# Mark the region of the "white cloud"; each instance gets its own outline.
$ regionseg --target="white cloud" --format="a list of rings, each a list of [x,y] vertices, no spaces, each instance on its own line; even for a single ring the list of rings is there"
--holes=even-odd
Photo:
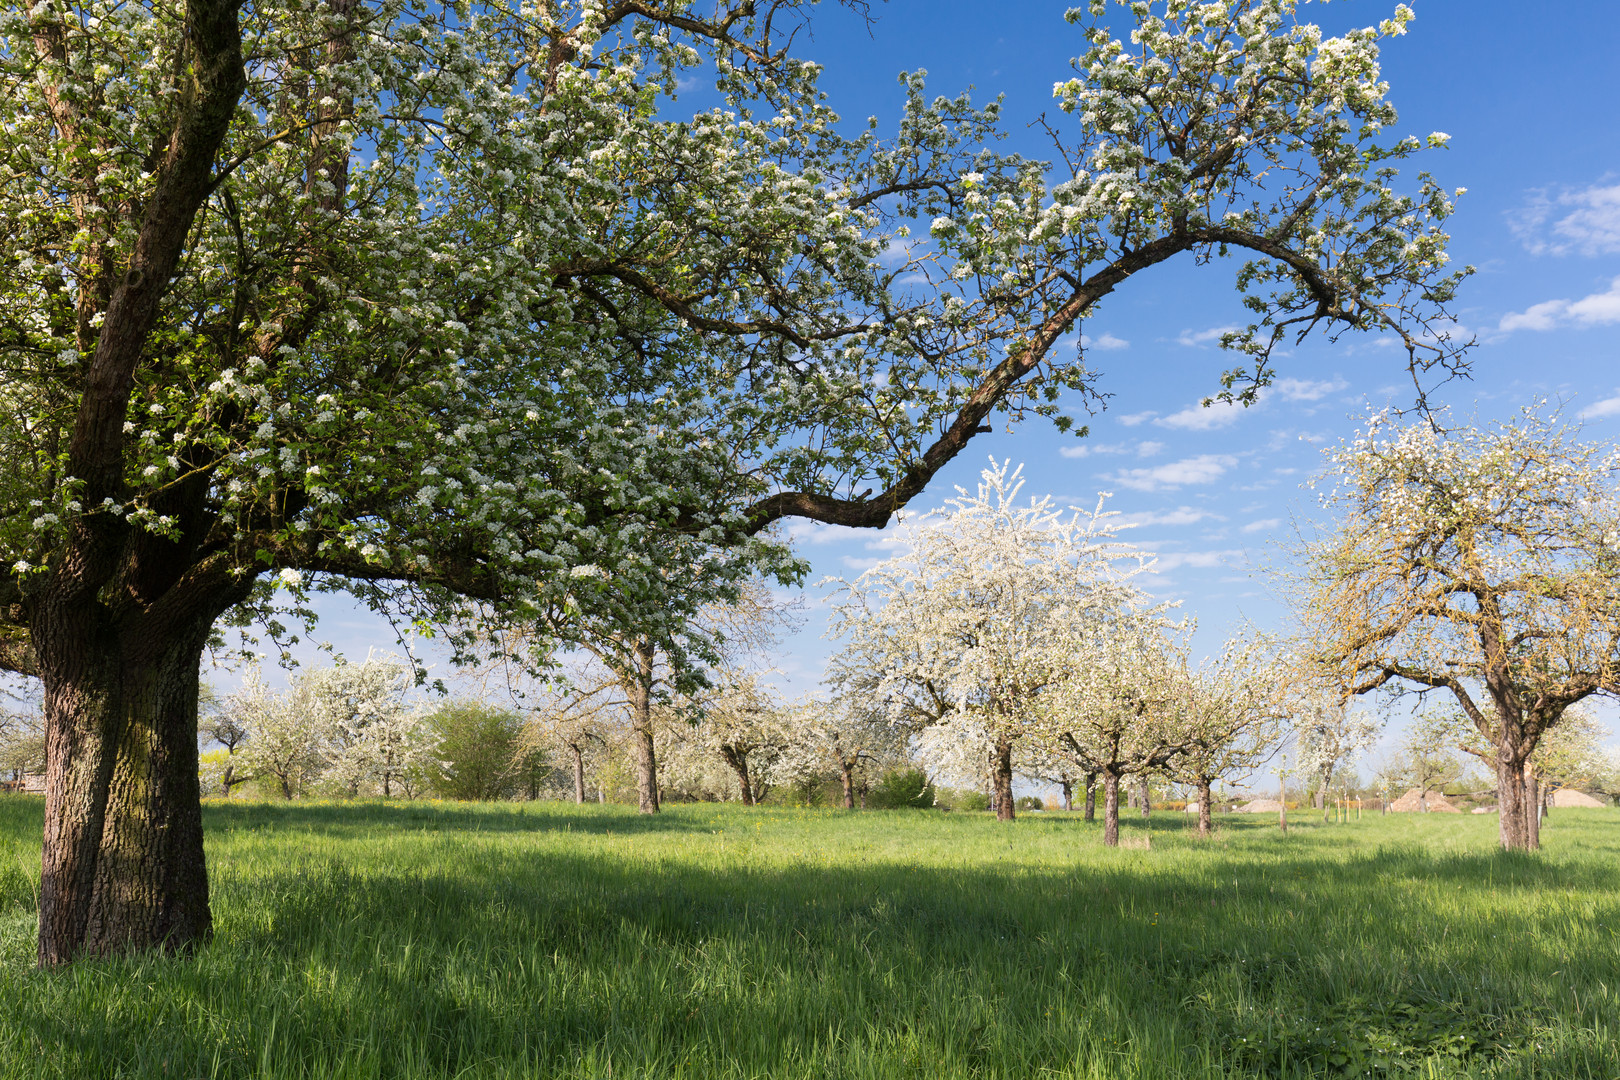
[[[1153,418],[1158,415],[1155,411],[1148,410],[1143,412],[1123,415],[1118,418],[1120,423],[1124,426],[1133,427]]]
[[[878,254],[878,261],[888,265],[903,263],[910,259],[912,252],[918,241],[899,238],[892,238]]]
[[[1174,510],[1153,512],[1122,513],[1110,520],[1122,526],[1182,526],[1194,524],[1207,519],[1219,520],[1218,516],[1208,511],[1182,505]]]
[[[1620,277],[1615,277],[1606,292],[1592,294],[1574,301],[1560,299],[1547,301],[1533,305],[1523,312],[1511,313],[1502,317],[1498,329],[1504,333],[1520,330],[1552,330],[1561,325],[1587,327],[1620,323]]]
[[[1226,325],[1198,331],[1185,330],[1177,337],[1176,341],[1183,346],[1201,348],[1212,343],[1218,344],[1222,337],[1227,334],[1239,331],[1241,328],[1234,325]]]
[[[1172,552],[1155,554],[1156,563],[1153,569],[1153,573],[1167,573],[1183,567],[1202,568],[1229,565],[1231,561],[1243,558],[1247,553],[1242,548],[1198,552]]]
[[[1510,215],[1509,224],[1529,251],[1535,254],[1565,255],[1574,252],[1589,256],[1620,252],[1620,184],[1610,185],[1595,185],[1582,189],[1567,189],[1553,197],[1545,190],[1534,192],[1524,208]],[[1561,213],[1552,223],[1549,237],[1545,228],[1548,220]]]
[[[1251,533],[1270,530],[1281,524],[1280,519],[1276,518],[1269,518],[1248,523],[1241,527],[1241,531],[1245,533]]]
[[[1154,421],[1159,426],[1186,430],[1207,431],[1228,426],[1240,418],[1247,407],[1236,402],[1216,400],[1207,405],[1194,405]]]
[[[1129,347],[1129,341],[1115,336],[1111,333],[1105,332],[1100,338],[1094,339],[1086,335],[1082,335],[1081,342],[1082,348],[1109,351],[1121,350]]]
[[[1204,454],[1159,466],[1148,468],[1125,469],[1107,478],[1119,485],[1141,491],[1154,491],[1188,485],[1211,483],[1237,463],[1237,458],[1230,455]]]
[[[1328,395],[1342,391],[1349,387],[1349,383],[1344,379],[1336,377],[1331,380],[1307,380],[1290,378],[1280,379],[1273,384],[1273,389],[1285,399],[1291,401],[1317,401]]]
[[[869,540],[873,534],[870,530],[852,528],[844,526],[810,522],[801,520],[792,524],[789,530],[790,542],[817,545],[857,540]]]
[[[1082,458],[1094,455],[1116,455],[1128,453],[1130,448],[1126,444],[1114,443],[1095,443],[1085,442],[1077,444],[1066,445],[1059,448],[1060,455],[1066,458]]]
[[[1136,451],[1137,457],[1153,457],[1164,449],[1164,443],[1150,440],[1141,442],[1137,446]]]
[[[1247,411],[1275,396],[1290,402],[1314,402],[1349,388],[1349,383],[1340,377],[1329,380],[1314,380],[1291,378],[1281,379],[1270,386],[1259,389],[1257,402],[1247,406],[1234,401],[1213,400],[1207,406],[1200,403],[1154,420],[1155,425],[1183,430],[1208,431],[1227,427],[1239,420]]]
[[[1597,419],[1620,415],[1620,396],[1616,396],[1598,401],[1580,411],[1579,415],[1580,419]]]

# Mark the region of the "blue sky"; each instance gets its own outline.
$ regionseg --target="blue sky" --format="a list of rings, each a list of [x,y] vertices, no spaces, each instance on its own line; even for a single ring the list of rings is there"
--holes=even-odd
[[[1436,396],[1463,416],[1502,417],[1539,398],[1565,400],[1597,440],[1620,435],[1620,125],[1615,108],[1620,5],[1609,0],[1569,0],[1534,6],[1497,0],[1416,0],[1409,32],[1386,46],[1384,68],[1405,134],[1450,133],[1450,147],[1416,159],[1446,187],[1467,187],[1451,226],[1453,260],[1478,267],[1456,305],[1462,323],[1479,336],[1471,381],[1450,384]],[[979,437],[913,507],[934,508],[959,484],[971,486],[989,455],[1025,463],[1026,494],[1046,493],[1088,508],[1101,490],[1114,492],[1111,507],[1139,523],[1129,538],[1160,554],[1151,588],[1200,620],[1200,645],[1210,652],[1241,619],[1278,628],[1284,616],[1261,567],[1284,558],[1293,522],[1315,516],[1314,498],[1301,485],[1320,465],[1320,447],[1350,435],[1365,408],[1411,402],[1397,352],[1366,341],[1308,345],[1283,358],[1277,386],[1254,409],[1200,409],[1227,360],[1215,342],[1222,328],[1245,321],[1229,266],[1193,266],[1190,259],[1140,275],[1113,295],[1085,328],[1108,402],[1083,441],[1059,434],[1043,421]],[[822,63],[832,104],[850,122],[875,114],[891,128],[903,98],[896,73],[926,67],[933,92],[953,94],[971,84],[979,100],[1003,93],[1008,148],[1044,158],[1049,150],[1027,124],[1052,106],[1051,85],[1069,76],[1068,59],[1082,50],[1078,31],[1064,22],[1062,3],[898,0],[875,8],[871,34],[852,15],[825,5],[799,52]],[[814,568],[811,579],[856,573],[884,554],[877,535],[808,525],[793,530]],[[785,690],[813,690],[832,644],[824,640],[823,589],[807,589],[806,625],[775,658]],[[387,625],[329,599],[321,635],[352,657],[394,641]],[[1390,0],[1338,0],[1303,12],[1331,32],[1378,22],[1394,9]]]

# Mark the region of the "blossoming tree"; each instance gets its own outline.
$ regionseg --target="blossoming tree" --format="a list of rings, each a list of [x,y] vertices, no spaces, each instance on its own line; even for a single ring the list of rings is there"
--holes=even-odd
[[[1162,611],[1138,602],[1115,614],[1073,656],[1073,668],[1041,699],[1045,739],[1069,754],[1083,771],[1102,775],[1104,790],[1104,845],[1118,846],[1120,779],[1164,769],[1195,742],[1178,674],[1186,669],[1186,643],[1164,620]]]
[[[1524,795],[1526,762],[1568,707],[1595,695],[1620,693],[1620,506],[1614,484],[1620,473],[1620,452],[1581,441],[1551,418],[1529,409],[1520,419],[1483,430],[1445,430],[1427,423],[1398,424],[1379,414],[1356,439],[1331,452],[1327,506],[1339,514],[1336,529],[1307,544],[1299,610],[1313,659],[1336,680],[1338,694],[1360,694],[1386,688],[1450,694],[1491,749],[1500,805],[1500,843],[1507,849],[1530,847]]]
[[[1116,530],[1100,506],[1090,514],[1060,511],[1047,497],[1019,504],[1020,471],[1005,463],[985,469],[976,495],[962,490],[941,512],[904,523],[895,541],[904,550],[845,586],[835,609],[835,630],[854,629],[863,643],[883,646],[874,699],[904,702],[921,688],[943,707],[936,719],[942,728],[960,729],[988,742],[998,818],[1014,817],[1012,788],[1014,748],[1041,729],[1040,698],[1065,677],[1109,614],[1138,596],[1129,578],[1143,566],[1140,553],[1116,539]]]
[[[1272,344],[1310,328],[1390,331],[1415,372],[1458,359],[1434,313],[1452,294],[1441,229],[1451,198],[1426,179],[1410,197],[1392,188],[1393,165],[1422,144],[1381,135],[1396,120],[1378,71],[1379,39],[1402,31],[1410,12],[1334,39],[1295,19],[1296,0],[1171,0],[1133,7],[1132,45],[1111,36],[1093,4],[1078,76],[1060,85],[1062,169],[986,152],[998,110],[927,96],[912,75],[898,135],[844,134],[814,85],[819,68],[789,55],[798,3],[721,0],[708,14],[683,1],[414,5],[405,0],[185,0],[181,9],[99,0],[50,0],[0,13],[0,212],[11,255],[0,268],[0,444],[11,467],[0,490],[0,664],[43,679],[50,751],[39,927],[40,961],[196,942],[210,932],[194,746],[198,657],[220,617],[268,594],[270,575],[292,569],[418,619],[437,619],[457,595],[516,609],[570,597],[574,569],[603,568],[648,621],[687,602],[662,577],[650,539],[671,535],[740,552],[755,568],[791,578],[797,566],[759,532],[786,515],[880,527],[1000,410],[1055,414],[1061,390],[1090,385],[1083,359],[1057,347],[1096,303],[1131,276],[1174,257],[1240,252],[1256,325],[1230,342],[1252,360],[1226,376],[1240,397],[1267,381]],[[672,98],[683,71],[714,76],[725,106],[679,118]],[[931,221],[931,242],[898,268],[877,257],[913,221]]]
[[[1178,708],[1186,727],[1184,751],[1165,766],[1173,779],[1194,786],[1198,794],[1198,835],[1208,837],[1211,828],[1212,784],[1221,778],[1253,772],[1279,748],[1284,735],[1283,716],[1287,679],[1274,642],[1262,635],[1240,635],[1226,642],[1219,657],[1177,673],[1174,682],[1181,699]]]

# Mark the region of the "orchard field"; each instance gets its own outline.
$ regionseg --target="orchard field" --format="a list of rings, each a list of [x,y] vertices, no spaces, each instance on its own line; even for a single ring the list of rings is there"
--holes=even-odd
[[[1297,813],[1285,838],[1270,817],[1222,816],[1212,841],[1199,843],[1181,813],[1126,819],[1122,848],[1109,851],[1079,815],[1031,814],[1005,826],[986,814],[794,810],[697,803],[645,818],[629,807],[553,804],[210,804],[205,811],[217,935],[193,960],[86,961],[45,973],[33,967],[41,802],[0,796],[0,1077],[209,1077],[946,1078],[1354,1076],[1613,1078],[1620,1069],[1620,811],[1555,810],[1538,855],[1499,851],[1493,818],[1397,814],[1330,826]]]

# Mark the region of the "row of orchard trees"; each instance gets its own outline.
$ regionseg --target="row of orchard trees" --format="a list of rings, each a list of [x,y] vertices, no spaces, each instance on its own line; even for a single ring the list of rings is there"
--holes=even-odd
[[[1255,768],[1293,734],[1297,768],[1326,782],[1333,769],[1370,743],[1373,728],[1350,719],[1344,706],[1358,694],[1445,694],[1467,719],[1446,737],[1494,771],[1503,848],[1534,848],[1538,842],[1537,753],[1550,762],[1571,709],[1594,695],[1620,695],[1620,451],[1583,442],[1554,416],[1529,408],[1520,419],[1485,429],[1448,427],[1443,413],[1405,424],[1379,413],[1356,437],[1329,454],[1328,524],[1302,544],[1293,600],[1299,626],[1286,649],[1265,635],[1245,634],[1200,666],[1189,661],[1189,628],[1136,583],[1150,557],[1123,543],[1101,503],[1090,515],[1061,511],[1045,499],[1018,505],[1018,471],[992,466],[977,490],[906,524],[894,541],[904,550],[844,587],[836,618],[847,643],[830,673],[841,696],[879,703],[916,733],[921,749],[959,774],[980,775],[988,762],[1000,816],[1013,817],[1012,778],[1020,759],[1034,776],[1071,768],[1104,781],[1107,843],[1116,843],[1119,782],[1125,776],[1159,772],[1200,790],[1200,825],[1207,831],[1212,781]]]
[[[432,704],[412,699],[414,668],[403,658],[383,654],[362,662],[307,668],[294,675],[285,690],[273,690],[254,671],[240,691],[207,706],[200,727],[200,741],[217,747],[201,757],[200,781],[203,793],[229,796],[245,785],[288,799],[312,793],[343,797],[374,796],[411,798],[428,793],[456,798],[489,799],[520,793],[537,794],[547,772],[544,760],[525,744],[523,719],[512,710],[474,700],[447,700]]]
[[[1106,844],[1117,845],[1120,786],[1125,776],[1161,773],[1198,788],[1201,830],[1207,834],[1214,781],[1255,768],[1275,752],[1297,700],[1300,680],[1273,640],[1255,633],[1234,640],[1218,658],[1196,666],[1190,659],[1190,625],[1147,595],[1135,579],[1152,564],[1149,555],[1119,540],[1119,529],[1101,502],[1091,513],[1063,512],[1047,498],[1019,504],[1020,472],[1004,464],[986,469],[976,495],[961,491],[944,511],[905,523],[894,541],[904,550],[847,584],[835,609],[838,629],[848,640],[829,673],[840,698],[881,703],[893,722],[916,732],[920,752],[948,775],[993,777],[995,808],[1002,819],[1014,817],[1014,773],[1103,780]]]

